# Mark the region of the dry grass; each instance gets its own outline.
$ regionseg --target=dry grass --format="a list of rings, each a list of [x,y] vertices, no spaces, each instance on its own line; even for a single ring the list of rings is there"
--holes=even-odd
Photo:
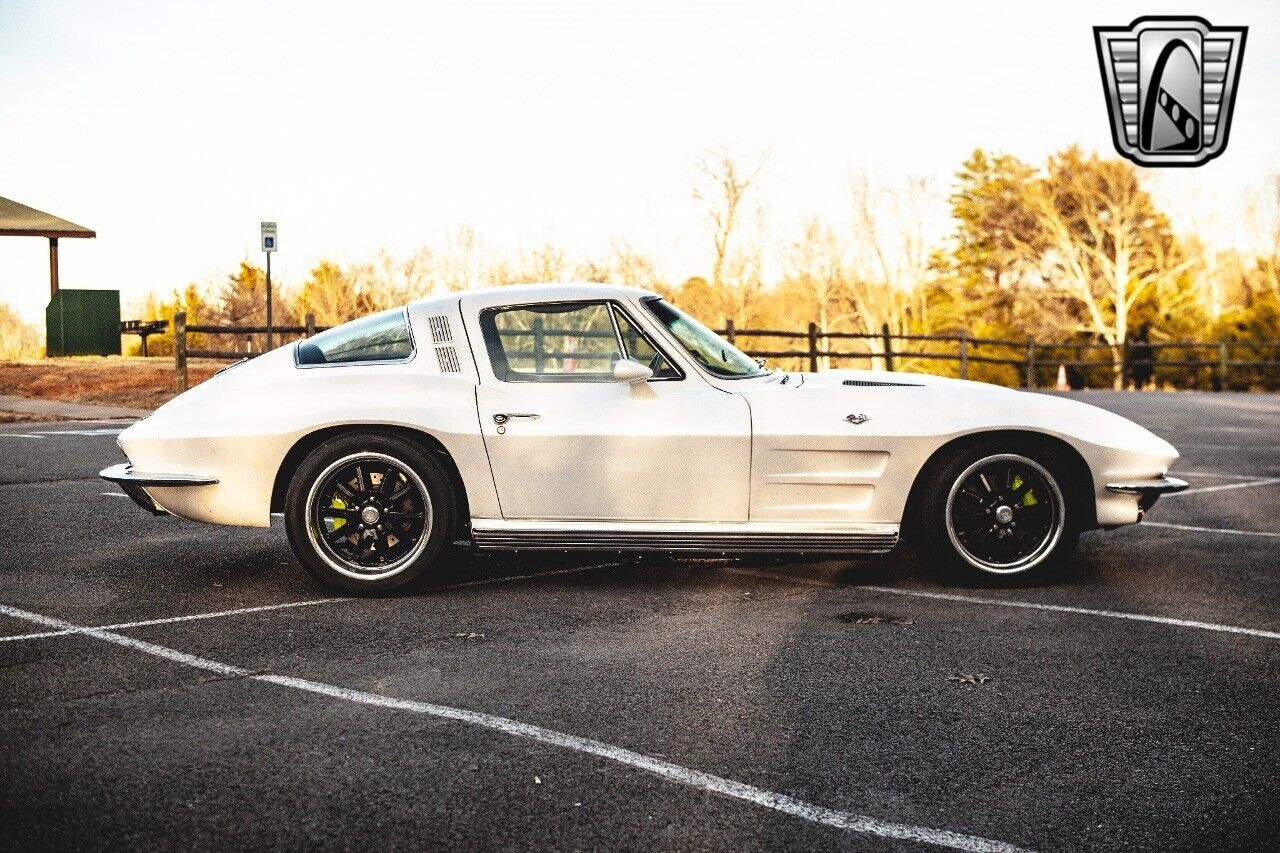
[[[66,419],[57,416],[40,414],[0,411],[0,424],[21,423],[39,423],[56,422]]]
[[[177,393],[172,358],[147,359],[109,356],[105,357],[89,356],[0,362],[0,394],[45,399],[149,409],[159,406]],[[201,360],[189,362],[189,380],[192,385],[202,382],[227,363]]]

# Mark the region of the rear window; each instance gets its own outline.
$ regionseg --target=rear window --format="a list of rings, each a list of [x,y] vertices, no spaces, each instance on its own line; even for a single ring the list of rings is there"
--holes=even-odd
[[[330,329],[298,344],[295,351],[297,365],[342,364],[407,360],[415,352],[404,309],[397,309],[355,320]]]

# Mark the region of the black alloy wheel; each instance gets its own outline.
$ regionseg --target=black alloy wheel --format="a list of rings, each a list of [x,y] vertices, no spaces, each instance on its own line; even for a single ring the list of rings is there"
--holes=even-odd
[[[1047,470],[1033,460],[1017,454],[1002,454],[979,460],[968,467],[955,481],[948,497],[947,510],[948,534],[957,550],[979,569],[997,573],[1020,572],[1052,549],[1063,528],[1065,517],[1062,493]]]
[[[927,567],[938,569],[964,582],[982,585],[1033,584],[1049,580],[1065,566],[1077,543],[1092,489],[1090,484],[1076,481],[1064,453],[1046,442],[991,437],[951,452],[931,462],[920,476],[904,532]]]
[[[342,458],[331,464],[316,480],[307,500],[311,513],[309,529],[314,544],[336,563],[336,568],[360,579],[384,577],[411,561],[425,544],[432,525],[431,510],[424,485],[414,472],[387,455],[365,452]]]
[[[452,484],[435,452],[403,436],[372,432],[352,432],[329,439],[310,453],[292,478],[286,499],[285,520],[291,546],[305,570],[329,585],[353,592],[388,593],[409,586],[435,562],[456,528],[456,502]]]

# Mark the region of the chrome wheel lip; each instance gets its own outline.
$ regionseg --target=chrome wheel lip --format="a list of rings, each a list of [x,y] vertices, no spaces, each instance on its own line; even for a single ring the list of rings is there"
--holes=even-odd
[[[374,451],[362,451],[345,456],[333,462],[314,478],[308,490],[306,501],[306,526],[308,538],[314,552],[328,565],[337,572],[347,577],[360,581],[376,581],[395,576],[413,563],[424,551],[433,529],[433,513],[430,495],[421,477],[406,462],[387,454]],[[319,538],[316,524],[315,503],[321,487],[337,469],[362,460],[374,461],[395,466],[418,490],[422,497],[423,513],[423,530],[414,546],[402,556],[375,571],[344,560],[333,553]]]
[[[1061,538],[1065,527],[1065,504],[1061,490],[1056,480],[1043,465],[1028,457],[1014,453],[1004,453],[984,457],[970,464],[954,481],[949,491],[945,508],[945,525],[949,540],[959,555],[970,565],[983,572],[1002,575],[1011,575],[1030,570],[1044,560],[1053,550]],[[960,540],[954,522],[953,513],[956,497],[967,480],[979,470],[989,465],[1002,462],[1011,462],[1028,467],[1042,477],[1050,490],[1053,501],[1053,520],[1048,535],[1030,554],[1008,563],[998,563],[984,560],[972,554]]]

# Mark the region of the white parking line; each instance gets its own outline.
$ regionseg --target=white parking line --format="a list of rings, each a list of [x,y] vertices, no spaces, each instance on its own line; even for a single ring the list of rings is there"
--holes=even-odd
[[[98,626],[80,631],[67,629],[63,630],[0,636],[0,642],[20,641],[55,637],[90,631],[106,631],[218,618],[261,612],[325,604],[356,601],[361,599],[335,597],[244,608]],[[424,593],[439,592],[544,577],[551,577],[582,572],[617,565],[612,563],[561,569],[552,571],[512,575],[463,582],[424,589]]]
[[[1173,497],[1183,497],[1191,495],[1270,485],[1280,483],[1280,478],[1266,478],[1251,481],[1213,486],[1191,488],[1181,492],[1176,492],[1165,496],[1166,498]]]
[[[37,434],[43,436],[54,435],[87,436],[95,436],[118,435],[124,431],[124,428],[101,428],[97,429],[69,430],[59,430],[42,431]]]
[[[1224,534],[1273,538],[1280,538],[1280,533],[1260,531],[1249,531],[1206,527],[1147,521],[1143,521],[1141,527],[1157,527],[1181,530],[1185,531]]]
[[[1153,615],[1011,600],[987,598],[921,590],[912,590],[871,585],[842,584],[799,576],[783,575],[757,570],[726,566],[724,571],[776,581],[831,588],[846,588],[888,594],[971,604],[1076,614],[1145,622],[1225,633],[1246,635],[1267,639],[1280,639],[1280,632]]]
[[[396,698],[282,675],[260,673],[100,629],[82,626],[0,604],[0,613],[70,633],[83,635],[222,676],[241,677],[353,703],[415,713],[458,722],[597,757],[649,773],[666,780],[711,793],[723,795],[815,823],[879,837],[930,844],[973,853],[1024,853],[1021,848],[995,840],[944,830],[897,823],[827,808],[737,781],[691,769],[618,746],[490,714],[436,704]]]
[[[51,436],[105,436],[118,435],[123,432],[124,428],[102,428],[98,429],[68,430],[51,430],[29,433],[16,433],[0,432],[0,438],[12,438],[41,439]]]
[[[245,614],[340,602],[352,600],[344,598],[325,598],[212,612],[107,625],[85,630],[102,631],[115,630],[199,620],[219,618]],[[68,635],[81,632],[69,629],[53,631],[4,636],[0,636],[0,642],[36,639]]]

